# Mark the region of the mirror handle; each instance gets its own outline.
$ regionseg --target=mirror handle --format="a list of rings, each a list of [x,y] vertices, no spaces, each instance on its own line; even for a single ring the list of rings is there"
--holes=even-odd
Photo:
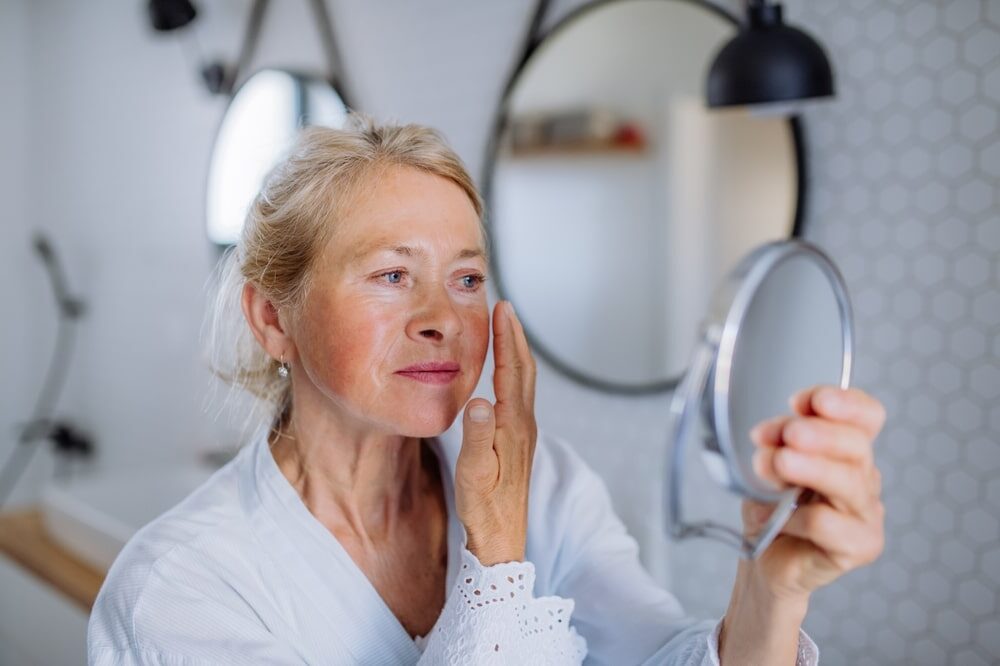
[[[811,498],[812,492],[802,489],[787,493],[778,503],[763,531],[755,541],[749,540],[739,531],[731,527],[709,521],[690,523],[686,522],[683,515],[683,471],[694,411],[688,407],[704,392],[716,350],[709,336],[704,336],[696,349],[692,364],[672,398],[670,409],[670,432],[674,438],[672,451],[668,459],[667,477],[670,481],[666,499],[668,533],[675,539],[694,538],[707,538],[725,543],[737,549],[744,559],[756,559],[773,542],[788,519],[800,503],[804,503]]]

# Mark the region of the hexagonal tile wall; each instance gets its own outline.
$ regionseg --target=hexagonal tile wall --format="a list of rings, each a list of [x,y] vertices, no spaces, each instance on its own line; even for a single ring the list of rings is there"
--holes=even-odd
[[[887,545],[881,560],[816,593],[805,627],[820,646],[823,664],[1000,664],[1000,404],[1000,113],[1000,2],[993,0],[842,0],[838,2],[786,1],[786,20],[807,28],[826,46],[836,68],[837,99],[804,110],[812,176],[805,236],[827,250],[843,269],[856,306],[858,349],[856,384],[884,401],[891,417],[876,445],[877,462],[884,473],[884,498],[887,508]],[[682,603],[703,613],[722,613],[727,589],[708,600],[694,582],[718,575],[713,550],[711,546],[680,547],[674,570]]]
[[[810,177],[804,235],[830,253],[847,280],[855,308],[858,351],[854,384],[881,398],[890,418],[876,445],[887,510],[887,541],[884,555],[873,565],[851,573],[815,595],[804,627],[820,645],[822,664],[1000,664],[1000,481],[1000,173],[1000,0],[784,0],[786,22],[806,28],[826,46],[836,70],[837,98],[803,109]],[[648,440],[663,433],[663,399],[596,395],[540,368],[539,399],[548,426],[586,449],[591,463],[603,470],[627,465],[619,451],[649,452]],[[733,550],[707,540],[671,544],[667,566],[670,587],[691,615],[716,618],[725,611],[735,567]],[[657,563],[659,545],[640,532],[649,519],[642,509],[660,498],[641,489],[661,480],[646,462],[632,483],[612,489],[626,523],[636,528],[648,563]],[[737,516],[732,497],[702,490],[711,484],[697,468],[692,478],[700,514],[716,517]],[[586,0],[564,0],[558,3],[564,12]],[[733,12],[742,12],[742,0],[723,0]]]

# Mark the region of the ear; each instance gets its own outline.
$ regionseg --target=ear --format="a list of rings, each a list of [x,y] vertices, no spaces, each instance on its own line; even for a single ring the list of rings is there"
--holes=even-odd
[[[241,295],[241,306],[245,317],[256,340],[273,359],[280,359],[284,354],[284,361],[289,362],[295,360],[296,350],[294,341],[288,334],[277,309],[269,299],[265,296],[251,283],[246,282]]]

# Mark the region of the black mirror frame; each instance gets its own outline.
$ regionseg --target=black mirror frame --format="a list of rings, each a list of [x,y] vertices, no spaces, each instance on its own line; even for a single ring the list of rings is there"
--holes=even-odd
[[[571,11],[542,35],[540,28],[551,0],[540,0],[533,16],[522,54],[506,84],[492,126],[492,132],[486,149],[481,190],[485,207],[485,226],[490,239],[488,246],[492,276],[499,299],[508,299],[509,295],[503,281],[493,235],[493,179],[501,138],[508,124],[510,98],[515,85],[534,55],[544,42],[569,27],[577,19],[603,5],[631,0],[594,0]],[[534,334],[529,321],[522,321],[526,337],[533,351],[549,365],[568,378],[580,384],[606,393],[629,395],[655,394],[674,390],[681,380],[679,376],[660,381],[637,384],[628,384],[604,380],[581,371],[564,362]],[[797,114],[788,118],[792,135],[796,165],[796,203],[790,238],[801,238],[807,202],[806,191],[807,184],[805,127],[801,116]],[[735,14],[706,0],[662,0],[668,2],[681,2],[693,5],[710,12],[728,22],[735,28],[739,28],[741,22]]]

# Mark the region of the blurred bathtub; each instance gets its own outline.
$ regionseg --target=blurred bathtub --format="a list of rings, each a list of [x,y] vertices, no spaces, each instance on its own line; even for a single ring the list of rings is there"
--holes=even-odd
[[[41,503],[44,525],[52,539],[101,571],[107,571],[126,542],[143,526],[173,506],[211,476],[215,468],[192,465],[188,466],[124,471],[87,478],[74,479],[66,483],[51,484],[43,490]]]

